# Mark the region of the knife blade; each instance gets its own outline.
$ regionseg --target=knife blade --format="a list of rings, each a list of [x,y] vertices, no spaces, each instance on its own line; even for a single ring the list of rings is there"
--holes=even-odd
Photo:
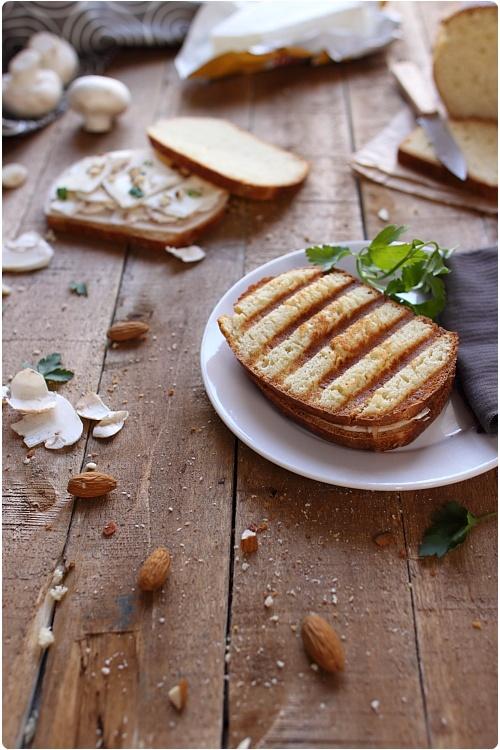
[[[405,96],[412,105],[416,113],[418,124],[423,128],[433,147],[436,155],[440,162],[454,175],[463,182],[467,177],[467,165],[463,154],[443,118],[437,108],[436,102],[424,77],[416,65],[410,62],[399,62],[391,64],[391,70],[399,84]]]
[[[436,155],[440,161],[450,172],[463,181],[467,178],[467,166],[463,155],[450,132],[445,122],[438,114],[434,116],[422,116],[417,118],[417,122],[424,130],[427,136],[433,145]]]

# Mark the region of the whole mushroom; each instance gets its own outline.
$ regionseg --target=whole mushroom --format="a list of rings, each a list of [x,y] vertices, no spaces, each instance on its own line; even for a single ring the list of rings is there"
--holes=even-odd
[[[2,77],[3,101],[6,110],[14,116],[32,118],[42,116],[55,108],[61,99],[63,89],[61,79],[53,70],[41,69],[41,56],[36,50],[26,49],[16,55],[11,61],[8,68],[9,72]]]
[[[71,108],[83,115],[84,120],[83,127],[89,132],[99,133],[109,131],[113,126],[114,118],[124,111],[130,103],[131,96],[128,88],[120,81],[110,77],[93,75],[78,77],[70,86],[68,90],[68,100]]]
[[[69,83],[75,76],[79,65],[78,57],[74,47],[65,40],[52,33],[43,31],[35,34],[31,37],[28,43],[28,48],[36,50],[41,55],[41,67],[52,70],[57,73],[65,85]]]

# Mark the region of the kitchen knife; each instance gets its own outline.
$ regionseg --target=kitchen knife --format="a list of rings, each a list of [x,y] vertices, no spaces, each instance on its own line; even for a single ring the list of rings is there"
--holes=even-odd
[[[417,122],[424,130],[432,144],[438,159],[451,173],[463,181],[467,178],[467,166],[464,156],[447,126],[446,122],[438,111],[435,99],[421,72],[416,65],[410,62],[396,62],[391,65],[391,70],[406,97],[412,105],[417,115]]]

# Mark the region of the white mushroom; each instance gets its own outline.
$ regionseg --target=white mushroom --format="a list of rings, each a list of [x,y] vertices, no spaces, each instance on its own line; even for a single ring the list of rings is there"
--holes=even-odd
[[[5,188],[13,189],[21,186],[25,182],[28,175],[28,170],[24,165],[17,163],[10,163],[2,167],[2,186]]]
[[[84,117],[84,129],[90,132],[100,133],[111,130],[114,118],[125,110],[129,104],[131,97],[129,89],[119,80],[104,76],[89,75],[78,78],[71,84],[68,90],[68,99],[70,106]]]
[[[19,421],[11,425],[12,429],[18,434],[24,437],[24,443],[30,448],[43,443],[47,449],[59,449],[73,444],[79,440],[83,431],[83,424],[73,407],[68,400],[58,394],[54,394],[56,399],[56,406],[49,411],[41,414],[29,414]]]
[[[41,55],[41,67],[54,71],[60,78],[64,84],[68,84],[74,77],[77,71],[79,63],[77,54],[73,46],[64,39],[52,33],[43,31],[35,34],[31,37],[28,43],[28,48],[36,50]]]
[[[177,248],[176,247],[166,246],[166,251],[186,263],[196,262],[202,260],[206,254],[202,248],[195,245]]]
[[[7,384],[6,386],[2,386],[2,404],[8,402],[8,399],[10,395],[10,388]]]
[[[2,296],[9,296],[12,292],[12,288],[7,285],[8,284],[2,283]]]
[[[92,434],[94,438],[108,438],[114,435],[122,429],[124,425],[124,421],[128,418],[129,412],[125,410],[111,411],[108,416],[102,419],[94,428]]]
[[[129,417],[129,412],[125,410],[113,411],[106,406],[98,394],[90,392],[80,398],[76,406],[77,413],[82,417],[93,420],[98,421],[98,423],[94,428],[92,434],[94,438],[107,438],[113,436],[123,428],[125,420]]]
[[[5,110],[17,117],[35,118],[46,114],[54,109],[61,99],[63,89],[61,80],[55,71],[40,68],[41,58],[39,53],[32,49],[25,49],[16,55],[9,64],[9,72],[2,77],[3,91],[3,101]]]
[[[76,410],[79,416],[93,420],[100,420],[108,416],[112,412],[102,401],[99,395],[95,393],[89,392],[80,398],[76,405]]]
[[[49,264],[54,252],[52,248],[37,232],[29,231],[15,239],[6,241],[3,245],[2,260],[2,267],[3,271],[25,272],[40,269],[45,267]]]
[[[44,413],[55,408],[56,404],[56,394],[49,391],[45,380],[42,374],[31,368],[26,368],[17,373],[11,382],[10,387],[10,395],[7,400],[8,404],[15,410],[28,414]]]

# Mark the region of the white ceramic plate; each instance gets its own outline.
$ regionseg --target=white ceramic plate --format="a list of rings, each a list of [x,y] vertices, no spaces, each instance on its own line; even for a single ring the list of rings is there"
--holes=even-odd
[[[474,418],[458,392],[454,391],[451,399],[439,417],[409,446],[384,453],[372,453],[338,446],[314,435],[279,413],[245,374],[219,330],[217,320],[221,314],[233,314],[233,304],[248,286],[265,276],[275,275],[308,264],[304,252],[300,250],[280,257],[252,271],[235,284],[216,305],[207,323],[201,346],[201,368],[206,391],[217,413],[234,434],[255,451],[272,462],[303,476],[330,484],[369,490],[410,490],[440,486],[461,481],[491,469],[497,464],[497,437],[478,433]],[[356,273],[353,257],[341,259],[338,266],[351,273]],[[342,242],[358,252],[366,242]]]

